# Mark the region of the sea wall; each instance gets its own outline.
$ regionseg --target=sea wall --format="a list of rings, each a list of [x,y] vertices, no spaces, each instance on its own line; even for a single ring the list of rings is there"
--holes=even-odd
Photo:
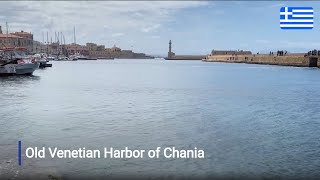
[[[166,60],[201,60],[206,58],[206,56],[204,55],[179,55],[175,56],[166,58]]]
[[[204,61],[211,62],[220,62],[241,63],[259,64],[276,65],[291,66],[308,67],[312,67],[316,66],[320,67],[320,63],[317,56],[311,56],[305,57],[304,54],[291,54],[284,56],[267,55],[269,54],[265,55],[214,55],[208,55]]]

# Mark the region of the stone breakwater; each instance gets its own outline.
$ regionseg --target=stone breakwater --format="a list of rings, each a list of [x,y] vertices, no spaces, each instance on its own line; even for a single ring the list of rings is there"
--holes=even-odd
[[[218,62],[239,63],[257,64],[276,65],[289,66],[308,67],[320,67],[320,63],[319,56],[306,56],[303,54],[289,54],[284,56],[280,56],[265,54],[261,54],[259,55],[210,55],[206,57],[207,58],[202,61],[211,62]]]
[[[204,55],[178,55],[180,56],[176,56],[164,58],[167,60],[201,60],[206,58],[206,56]]]

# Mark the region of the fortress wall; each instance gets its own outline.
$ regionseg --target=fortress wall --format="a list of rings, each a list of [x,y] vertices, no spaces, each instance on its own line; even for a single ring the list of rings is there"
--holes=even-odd
[[[261,64],[278,65],[293,66],[308,67],[309,65],[309,57],[304,57],[304,54],[293,54],[285,56],[264,55],[239,55],[235,56],[225,55],[219,55],[207,56],[207,59],[204,61],[220,62],[241,63]],[[318,67],[320,67],[320,63],[318,59]]]

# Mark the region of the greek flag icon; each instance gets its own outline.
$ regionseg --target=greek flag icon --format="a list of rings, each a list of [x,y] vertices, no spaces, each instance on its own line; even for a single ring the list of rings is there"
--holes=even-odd
[[[283,29],[312,29],[314,20],[313,19],[314,15],[314,11],[312,7],[281,7],[280,10],[280,28]]]

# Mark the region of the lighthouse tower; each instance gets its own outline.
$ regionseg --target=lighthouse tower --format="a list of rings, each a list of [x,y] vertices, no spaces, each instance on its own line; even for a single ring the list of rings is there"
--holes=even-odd
[[[174,55],[174,53],[172,51],[172,43],[170,39],[169,43],[169,47],[168,56],[169,59],[173,57]]]

